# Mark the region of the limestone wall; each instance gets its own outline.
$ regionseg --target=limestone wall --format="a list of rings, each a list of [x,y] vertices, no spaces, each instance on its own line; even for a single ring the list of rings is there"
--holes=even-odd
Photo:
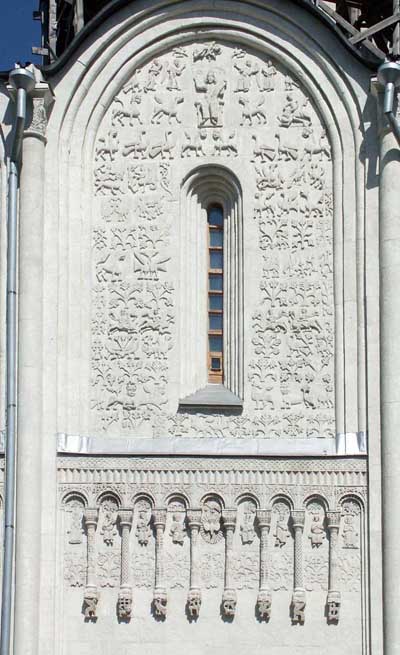
[[[35,146],[24,147],[24,176],[44,194],[21,191],[23,232],[20,257],[41,274],[29,276],[29,313],[20,315],[20,364],[38,376],[23,388],[18,450],[25,467],[18,487],[17,550],[20,563],[16,584],[16,655],[75,655],[123,653],[227,653],[268,652],[278,655],[318,652],[368,655],[370,636],[380,654],[379,370],[376,236],[377,214],[374,181],[374,128],[368,95],[369,72],[339,46],[335,35],[290,0],[148,2],[138,0],[126,5],[90,32],[67,63],[47,75],[53,94]],[[180,402],[206,385],[207,293],[206,209],[210,202],[220,202],[225,214],[225,386],[242,404],[242,408],[185,407]],[[368,505],[366,456],[356,446],[370,428],[372,446],[369,472],[377,492]],[[369,557],[375,564],[370,596]],[[364,300],[372,296],[367,321]],[[369,538],[377,547],[369,553]]]
[[[95,145],[92,247],[91,376],[92,432],[114,435],[161,436],[234,436],[288,438],[335,437],[333,233],[333,200],[331,150],[325,128],[305,87],[278,61],[224,41],[205,40],[162,52],[132,73],[107,110]],[[225,205],[225,385],[243,398],[243,411],[236,415],[228,411],[178,411],[179,400],[207,385],[207,273],[206,208],[213,199]],[[209,187],[205,201],[190,179],[201,171],[209,177],[203,184]],[[236,184],[233,193],[225,190],[230,178]]]

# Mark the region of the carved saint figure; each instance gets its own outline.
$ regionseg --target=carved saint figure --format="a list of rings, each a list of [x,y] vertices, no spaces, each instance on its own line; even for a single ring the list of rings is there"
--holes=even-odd
[[[356,529],[355,522],[356,515],[356,511],[352,505],[348,504],[343,507],[344,511],[343,532],[342,531],[343,539],[343,548],[352,549],[357,549],[359,545],[358,539],[359,535]]]
[[[68,503],[67,507],[70,514],[70,526],[68,531],[69,537],[68,544],[81,544],[83,531],[82,527],[83,505],[79,500],[73,500]]]
[[[194,78],[195,89],[197,93],[204,94],[202,99],[197,101],[195,105],[197,113],[199,127],[214,126],[221,126],[222,122],[222,111],[224,104],[224,96],[227,86],[226,80],[218,81],[215,71],[209,71],[206,75],[203,81]]]
[[[112,546],[114,542],[114,538],[117,534],[116,525],[116,513],[117,509],[116,505],[114,501],[110,500],[103,503],[102,509],[103,511],[103,521],[101,529],[101,534],[102,534],[104,543],[108,546]]]
[[[184,513],[178,511],[173,513],[172,518],[172,523],[170,531],[170,535],[172,538],[173,543],[184,544],[185,535],[184,518]]]
[[[144,92],[154,91],[156,90],[157,80],[162,70],[162,65],[158,59],[154,59],[151,64],[150,69],[149,67],[147,81],[144,87]]]
[[[279,504],[274,508],[278,515],[274,534],[275,538],[275,546],[282,548],[286,544],[288,539],[289,539],[290,533],[288,529],[288,515],[289,511],[287,507],[283,504]]]
[[[319,548],[322,544],[325,537],[325,531],[323,525],[322,518],[318,514],[314,514],[312,520],[311,528],[310,529],[311,533],[309,536],[313,548]]]
[[[222,513],[220,504],[216,501],[211,499],[205,502],[202,509],[201,528],[201,533],[204,540],[209,543],[215,543],[222,538],[221,521],[221,517]]]
[[[171,63],[169,63],[165,71],[166,84],[166,88],[171,91],[180,91],[181,89],[178,79],[182,74],[186,67],[185,63],[181,63],[178,59],[174,59]]]
[[[237,86],[234,92],[241,92],[246,93],[250,90],[251,86],[251,81],[252,77],[257,75],[259,71],[259,68],[257,64],[253,64],[250,59],[246,59],[243,65],[236,63],[235,62],[234,67],[239,73],[239,77],[237,82]]]
[[[262,68],[256,78],[258,86],[260,91],[264,91],[269,92],[274,91],[275,87],[275,81],[274,79],[277,74],[277,70],[276,69],[270,60],[267,63],[266,68]]]
[[[151,536],[150,520],[151,516],[150,511],[150,505],[145,501],[138,503],[138,517],[136,529],[135,533],[139,544],[143,546],[147,546],[150,540]]]
[[[256,509],[255,505],[251,502],[246,502],[245,507],[243,518],[243,522],[240,527],[240,533],[242,544],[249,544],[253,543],[255,536],[254,524],[256,513]]]

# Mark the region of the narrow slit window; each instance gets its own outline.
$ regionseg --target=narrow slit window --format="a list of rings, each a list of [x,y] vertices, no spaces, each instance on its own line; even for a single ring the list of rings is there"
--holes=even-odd
[[[223,228],[224,218],[222,206],[217,205],[213,205],[209,207],[207,214],[208,222],[208,381],[214,383],[223,383],[223,291],[224,259],[223,245],[224,239]]]

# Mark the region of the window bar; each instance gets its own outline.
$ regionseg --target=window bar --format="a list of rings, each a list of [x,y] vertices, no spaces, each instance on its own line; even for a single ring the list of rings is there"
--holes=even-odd
[[[208,256],[209,260],[208,269],[208,380],[212,383],[223,383],[223,286],[224,282],[223,277],[223,266],[224,262],[223,243],[224,239],[223,226],[224,217],[222,207],[218,205],[211,205],[208,210]]]

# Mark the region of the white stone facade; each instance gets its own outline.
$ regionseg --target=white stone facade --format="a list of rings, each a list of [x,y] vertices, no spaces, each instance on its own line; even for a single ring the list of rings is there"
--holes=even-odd
[[[382,651],[379,359],[378,154],[377,102],[370,92],[370,71],[341,46],[334,33],[290,0],[146,2],[127,3],[88,34],[66,64],[38,76],[31,121],[25,136],[20,198],[19,439],[14,651],[18,655],[79,655],[141,652],[150,655],[267,652],[274,654],[381,655]],[[224,330],[225,388],[240,401],[236,407],[180,403],[207,386],[207,206],[218,201],[224,209]],[[1,185],[5,188],[6,168],[1,165]],[[0,231],[2,261],[6,246]]]

